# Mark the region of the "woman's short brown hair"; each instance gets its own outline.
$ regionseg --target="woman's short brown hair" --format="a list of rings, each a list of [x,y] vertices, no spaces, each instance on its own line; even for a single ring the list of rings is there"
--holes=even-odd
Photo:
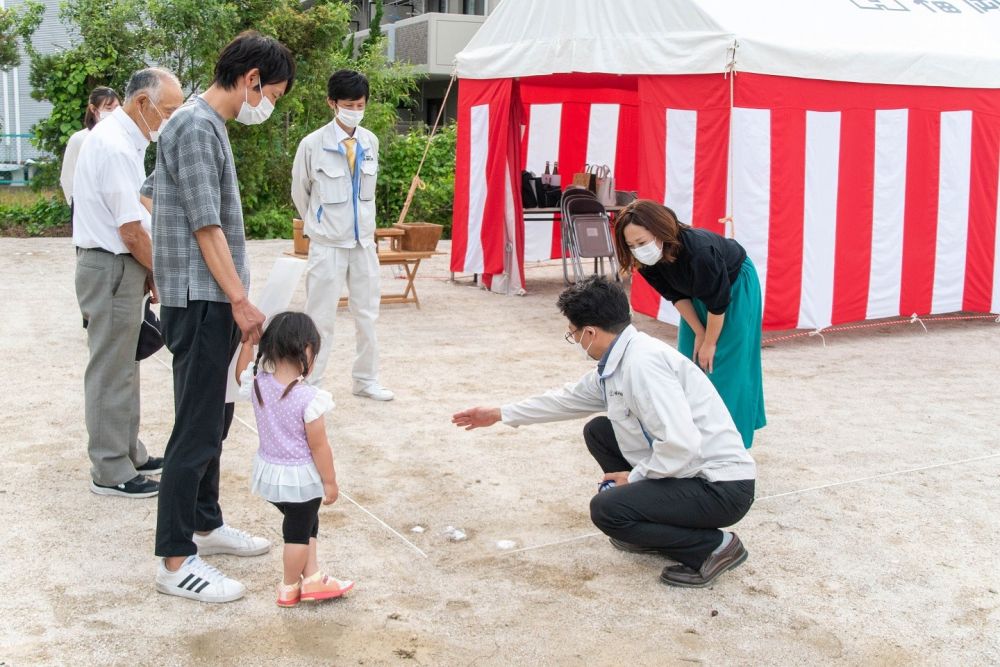
[[[632,202],[616,214],[614,232],[617,258],[623,274],[629,274],[639,266],[626,243],[624,232],[626,226],[633,224],[645,229],[663,244],[663,255],[660,261],[672,262],[676,259],[682,247],[680,232],[685,225],[679,222],[675,213],[672,209],[650,200],[639,199]]]

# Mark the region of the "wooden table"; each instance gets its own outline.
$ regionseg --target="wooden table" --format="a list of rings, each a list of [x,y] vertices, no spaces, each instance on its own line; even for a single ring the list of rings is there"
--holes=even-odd
[[[406,284],[402,293],[390,294],[381,294],[381,304],[399,304],[414,303],[419,310],[420,306],[414,283],[421,261],[434,255],[434,251],[396,251],[390,250],[377,253],[380,265],[393,265],[402,266],[406,275]],[[344,307],[347,303],[347,298],[341,298],[340,305]]]
[[[389,266],[402,266],[406,276],[406,284],[402,293],[388,294],[381,294],[381,304],[401,304],[414,303],[419,310],[420,305],[414,282],[421,261],[434,255],[434,251],[405,251],[401,249],[401,237],[405,235],[405,230],[396,228],[377,228],[375,232],[376,250],[380,265]],[[307,255],[291,252],[284,253],[301,259],[308,259]],[[339,307],[345,307],[348,303],[347,297],[341,297]],[[379,242],[388,238],[388,250]]]

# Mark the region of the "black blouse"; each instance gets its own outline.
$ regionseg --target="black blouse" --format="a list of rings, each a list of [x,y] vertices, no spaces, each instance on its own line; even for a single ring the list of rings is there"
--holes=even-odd
[[[737,242],[704,229],[682,227],[680,233],[681,248],[676,259],[671,263],[662,261],[652,266],[643,266],[638,269],[639,274],[663,297],[674,303],[683,299],[697,298],[705,304],[708,311],[714,314],[724,314],[730,302],[730,287],[737,278],[746,255],[744,248]]]

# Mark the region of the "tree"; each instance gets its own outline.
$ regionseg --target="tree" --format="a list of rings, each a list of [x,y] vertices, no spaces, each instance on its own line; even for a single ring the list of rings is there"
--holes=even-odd
[[[42,21],[44,10],[44,6],[36,2],[25,3],[21,8],[0,8],[0,71],[5,71],[20,65],[19,40],[30,45],[30,38]]]
[[[373,15],[369,25],[369,34],[361,46],[360,51],[362,57],[366,56],[370,52],[374,50],[381,50],[383,46],[383,41],[380,26],[381,20],[383,16],[383,0],[375,0]]]
[[[331,72],[347,66],[364,72],[371,82],[371,96],[364,121],[386,147],[394,135],[398,107],[411,103],[411,95],[418,89],[411,66],[386,61],[383,36],[378,32],[371,46],[353,60],[342,47],[349,31],[349,4],[336,0],[317,0],[307,5],[297,0],[66,0],[61,13],[62,20],[74,26],[80,37],[68,50],[55,54],[40,54],[30,49],[33,97],[53,103],[51,116],[35,125],[36,145],[60,157],[70,135],[81,127],[88,94],[95,85],[108,85],[122,92],[132,72],[154,62],[175,72],[188,92],[204,90],[211,82],[218,52],[240,31],[252,28],[283,41],[295,55],[297,70],[293,90],[282,98],[271,121],[255,126],[229,125],[229,133],[240,181],[243,204],[248,216],[248,228],[263,229],[262,235],[283,234],[271,228],[276,220],[284,220],[291,235],[290,168],[298,143],[307,134],[330,121],[331,113],[326,104],[326,82]],[[256,215],[265,222],[257,225],[251,218]]]
[[[148,52],[152,61],[170,70],[177,76],[186,92],[192,93],[212,79],[214,63],[224,41],[222,36],[234,36],[240,24],[237,7],[228,2],[197,0],[149,0],[146,12],[150,29],[149,33]]]
[[[68,138],[81,128],[90,90],[99,85],[105,85],[122,92],[130,74],[145,66],[144,51],[149,36],[144,14],[145,3],[140,0],[68,0],[62,7],[60,14],[62,21],[76,27],[79,37],[69,49],[51,54],[40,54],[29,43],[26,49],[31,59],[30,78],[33,99],[49,101],[54,106],[50,116],[35,125],[33,142],[42,150],[61,156]]]

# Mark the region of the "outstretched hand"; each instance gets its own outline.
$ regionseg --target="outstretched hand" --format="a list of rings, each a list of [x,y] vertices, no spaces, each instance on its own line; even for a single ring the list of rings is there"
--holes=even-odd
[[[501,413],[499,408],[474,407],[454,414],[451,421],[458,427],[463,427],[467,430],[471,430],[475,428],[490,426],[501,420]]]

